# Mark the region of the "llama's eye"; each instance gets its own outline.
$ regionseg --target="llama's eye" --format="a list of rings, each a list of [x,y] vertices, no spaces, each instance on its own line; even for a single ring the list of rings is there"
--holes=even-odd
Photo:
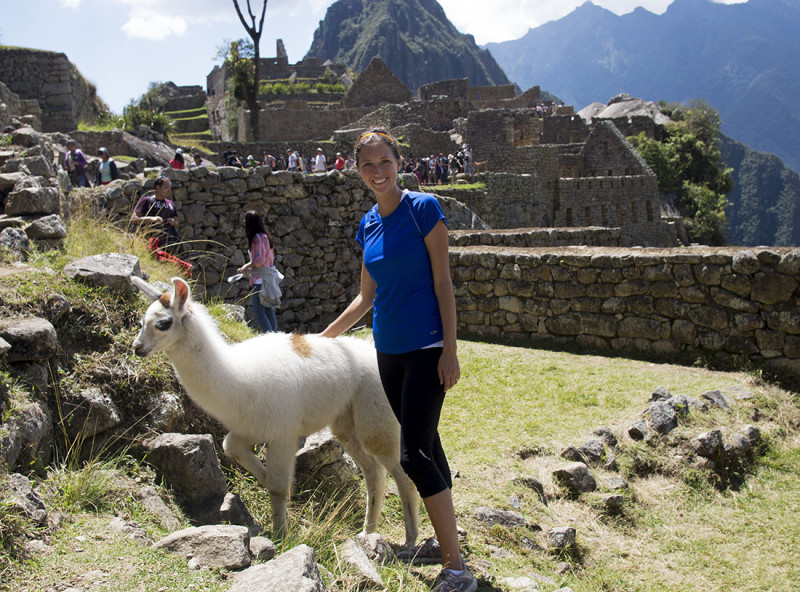
[[[169,330],[173,322],[172,319],[163,319],[155,322],[155,328],[160,331],[165,331]]]

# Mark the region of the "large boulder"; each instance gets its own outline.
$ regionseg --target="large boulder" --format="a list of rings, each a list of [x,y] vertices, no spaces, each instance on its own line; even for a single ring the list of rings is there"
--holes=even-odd
[[[155,548],[162,549],[179,554],[185,557],[190,557],[189,566],[196,569],[207,568],[220,568],[230,570],[238,570],[249,566],[251,561],[249,546],[249,535],[247,529],[241,526],[229,525],[210,525],[212,526],[191,527],[171,534],[154,544]]]
[[[6,200],[5,213],[10,216],[29,215],[47,215],[60,213],[60,195],[58,187],[38,186],[22,182],[23,187],[10,192]]]
[[[48,320],[40,318],[18,319],[0,321],[0,336],[12,346],[7,355],[10,362],[31,362],[45,360],[56,354],[58,347],[58,338],[54,327]]]
[[[28,478],[23,475],[14,473],[7,476],[7,483],[10,490],[10,496],[11,508],[15,510],[19,513],[31,519],[40,525],[46,525],[48,513],[43,501],[39,495],[34,491]]]
[[[64,267],[64,273],[69,278],[98,287],[107,287],[113,291],[128,295],[134,294],[136,289],[129,279],[131,275],[143,277],[137,256],[117,253],[108,253],[99,255],[89,256],[72,262]]]
[[[227,492],[226,479],[221,469],[211,435],[187,435],[170,433],[161,435],[145,443],[148,454],[147,459],[155,468],[186,506],[201,507],[216,499],[223,499]]]
[[[93,386],[82,391],[76,396],[67,398],[62,405],[63,421],[67,434],[73,438],[79,436],[85,439],[92,439],[97,435],[102,433],[119,425],[122,420],[122,413],[108,394],[102,391],[99,387]]]
[[[319,571],[315,558],[314,550],[307,545],[302,544],[297,546],[266,563],[250,567],[237,576],[236,581],[228,592],[284,592],[288,591],[297,592],[325,592],[326,588]]]
[[[13,259],[20,261],[27,261],[31,248],[30,241],[26,233],[19,228],[12,227],[8,227],[0,231],[0,249],[8,251]]]
[[[45,467],[51,458],[54,433],[52,415],[48,407],[44,402],[35,401],[16,404],[3,424],[0,433],[0,462],[11,471],[24,467]]]

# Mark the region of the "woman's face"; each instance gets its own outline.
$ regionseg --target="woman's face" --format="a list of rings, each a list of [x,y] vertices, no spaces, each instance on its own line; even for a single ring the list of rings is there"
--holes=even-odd
[[[359,153],[357,169],[359,174],[366,184],[377,195],[397,191],[396,179],[401,163],[397,159],[392,150],[388,145],[382,142],[374,142],[363,147]]]

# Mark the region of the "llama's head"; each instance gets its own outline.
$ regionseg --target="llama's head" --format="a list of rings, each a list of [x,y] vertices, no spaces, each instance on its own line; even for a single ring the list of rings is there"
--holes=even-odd
[[[152,301],[141,322],[142,327],[133,344],[134,351],[137,356],[144,357],[154,352],[167,350],[181,338],[183,320],[191,312],[188,306],[191,300],[190,288],[184,280],[176,277],[172,278],[173,288],[172,293],[166,292],[162,293],[156,288],[138,277],[132,276],[131,280],[147,298]]]

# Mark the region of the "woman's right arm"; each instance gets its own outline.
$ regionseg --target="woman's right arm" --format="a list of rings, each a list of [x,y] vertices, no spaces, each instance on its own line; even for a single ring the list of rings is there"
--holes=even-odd
[[[363,317],[366,312],[372,308],[376,289],[376,283],[362,263],[360,289],[359,293],[338,318],[331,323],[320,335],[333,338],[340,335],[351,327]]]

